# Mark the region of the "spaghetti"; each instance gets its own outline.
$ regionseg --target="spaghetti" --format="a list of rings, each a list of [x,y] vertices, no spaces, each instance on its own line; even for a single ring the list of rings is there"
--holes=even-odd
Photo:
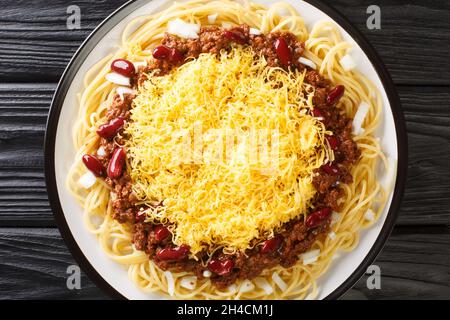
[[[309,33],[297,12],[287,3],[277,3],[268,8],[252,2],[216,1],[198,0],[174,5],[158,14],[141,17],[131,22],[124,31],[122,49],[100,61],[86,74],[85,87],[80,96],[80,108],[73,134],[77,155],[68,175],[67,186],[84,208],[86,226],[98,239],[105,253],[117,262],[127,266],[130,278],[143,290],[165,294],[181,299],[301,299],[317,296],[316,279],[327,270],[337,250],[351,250],[358,244],[358,231],[373,224],[382,211],[387,196],[375,176],[378,159],[388,164],[373,133],[381,117],[381,98],[374,85],[352,67],[348,52],[350,45],[342,40],[336,27],[330,22],[318,22]],[[167,147],[167,138],[176,124],[195,124],[197,118],[208,124],[210,129],[254,126],[258,129],[273,129],[274,122],[282,135],[278,156],[280,172],[255,175],[255,170],[265,166],[257,162],[250,165],[246,159],[231,158],[232,164],[200,165],[194,162],[195,152],[189,155],[189,163],[172,163],[178,153]],[[264,252],[267,241],[261,245],[260,239],[277,239],[280,256],[271,260],[253,277],[214,280],[204,264],[210,266],[218,250],[230,255],[242,252],[242,260],[256,258]],[[133,208],[123,198],[141,209],[137,214],[144,217],[139,226],[151,223],[168,225],[178,252],[188,243],[183,258],[189,254],[189,268],[174,269],[172,264],[158,263],[167,247],[155,251],[158,245],[137,246],[136,225],[126,223],[131,212],[135,223],[138,219]],[[293,251],[301,255],[299,260],[283,255],[282,250],[288,246],[286,238],[300,228],[305,236]],[[214,44],[206,51],[183,48],[188,45],[194,46],[199,33],[215,39]],[[89,179],[86,166],[98,177],[106,174],[97,159],[107,159],[109,179]],[[258,43],[274,41],[278,55],[274,56]],[[162,244],[169,234],[158,226],[149,231],[154,238],[160,231]],[[319,226],[304,217],[309,210],[309,217],[327,214]],[[321,109],[321,97],[337,107],[331,112]],[[333,188],[335,195],[314,195],[313,185],[317,191]],[[222,46],[215,36],[219,34],[230,40]],[[110,131],[119,132],[125,124],[124,132],[111,140]],[[353,136],[349,137],[349,119],[353,117]],[[334,141],[330,126],[342,134]],[[267,104],[262,113],[256,109],[256,104]],[[288,56],[281,55],[284,46],[291,48]],[[209,196],[201,192],[216,184]],[[206,99],[214,109],[200,106]],[[126,61],[133,61],[138,70],[131,69]],[[252,47],[244,46],[244,39],[251,39]],[[341,152],[337,142],[346,146],[348,151]],[[255,220],[242,218],[251,211]],[[329,207],[340,210],[330,217]],[[299,145],[290,134],[302,137]],[[111,75],[111,64],[120,72]],[[326,124],[326,118],[334,119],[335,124]],[[221,182],[232,189],[217,187]],[[195,81],[194,73],[205,81]],[[217,216],[210,216],[214,207],[217,211]],[[252,101],[250,94],[262,98]],[[116,215],[118,205],[123,215]],[[168,30],[178,36],[165,35]],[[341,85],[330,90],[332,83]],[[187,56],[181,64],[181,53]],[[227,261],[217,260],[222,267]],[[280,10],[288,13],[280,17]],[[148,255],[157,257],[156,263]],[[231,96],[223,93],[232,90]],[[321,174],[329,180],[318,178]],[[133,106],[124,110],[123,105]],[[195,91],[200,86],[204,91]]]

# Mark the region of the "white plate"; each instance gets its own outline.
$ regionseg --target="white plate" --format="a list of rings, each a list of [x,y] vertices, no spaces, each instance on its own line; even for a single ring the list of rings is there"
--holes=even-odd
[[[84,270],[98,285],[117,297],[124,297],[130,299],[161,299],[160,295],[141,292],[128,277],[127,270],[107,257],[102,250],[95,237],[86,230],[82,218],[82,210],[65,187],[66,175],[76,153],[71,141],[71,130],[78,111],[76,94],[82,90],[83,77],[90,67],[103,57],[119,49],[121,33],[128,22],[134,18],[157,11],[171,3],[166,0],[139,0],[128,3],[108,18],[99,26],[82,46],[69,65],[57,89],[47,124],[45,152],[46,158],[46,177],[50,201],[61,232],[72,253]],[[347,290],[360,278],[382,248],[394,224],[402,194],[406,175],[406,160],[407,156],[405,127],[397,96],[392,83],[382,63],[367,42],[348,22],[333,10],[315,0],[307,2],[296,0],[285,0],[294,6],[305,20],[308,30],[316,22],[323,19],[334,21],[340,28],[344,39],[354,45],[353,55],[358,63],[358,70],[372,80],[382,93],[384,110],[382,122],[378,133],[384,152],[391,158],[397,160],[397,169],[390,178],[395,179],[395,188],[390,194],[388,203],[381,217],[375,225],[369,229],[361,232],[360,242],[356,249],[349,253],[343,254],[335,260],[330,269],[319,280],[319,298],[337,298]],[[270,5],[275,0],[255,1]]]

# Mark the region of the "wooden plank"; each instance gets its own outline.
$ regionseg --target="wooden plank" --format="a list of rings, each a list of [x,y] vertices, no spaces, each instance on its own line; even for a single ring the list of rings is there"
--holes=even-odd
[[[45,185],[44,174],[41,169],[28,169],[14,170],[0,169],[0,226],[55,226],[52,211],[48,202],[48,198]]]
[[[81,9],[81,30],[67,30],[66,22],[69,15],[66,13],[67,7],[73,3],[67,0],[43,1],[12,1],[0,0],[0,82],[56,82],[73,54],[82,42],[97,24],[127,0],[92,1],[82,0],[75,2]],[[327,0],[326,2],[338,10],[366,35],[383,59],[397,84],[419,84],[450,85],[450,68],[448,64],[450,53],[444,43],[449,43],[450,35],[447,31],[450,27],[450,1],[432,1],[410,0],[407,5],[402,1],[378,0],[376,4],[381,8],[381,30],[368,30],[366,26],[367,7],[374,4],[372,0],[343,0],[335,1]]]
[[[12,2],[0,0],[0,81],[5,82],[56,82],[69,61],[79,46],[93,29],[112,12],[123,4],[127,0],[104,0],[96,1],[82,0],[75,3],[65,0],[45,1],[41,0],[35,1],[16,1]],[[75,4],[81,8],[81,29],[68,30],[67,25],[67,20],[72,13],[67,13],[68,7]]]
[[[448,227],[430,228],[416,227],[418,228],[399,228],[395,229],[386,246],[374,264],[379,266],[381,271],[381,290],[367,290],[368,275],[364,276],[346,296],[347,300],[353,298],[362,299],[447,299],[450,295],[450,257],[448,253],[448,248],[450,244],[450,235]]]
[[[102,299],[108,297],[88,279],[83,272],[81,280],[81,290],[68,290],[66,283],[68,275],[67,268],[75,263],[67,248],[61,238],[57,229],[0,229],[0,290],[2,299]]]
[[[450,224],[450,195],[448,191],[450,187],[450,171],[448,170],[450,161],[450,146],[448,142],[450,138],[450,93],[448,88],[444,87],[427,88],[407,87],[398,89],[406,119],[408,135],[409,151],[408,178],[399,224]]]
[[[39,85],[29,84],[0,84],[0,167],[43,167],[43,145],[46,120],[53,93],[56,87],[54,84],[44,84]]]
[[[54,225],[52,214],[48,205],[42,168],[43,164],[43,139],[47,112],[55,86],[51,84],[30,85],[26,84],[1,84],[0,90],[0,226],[47,226]],[[409,139],[410,158],[409,163],[409,176],[399,225],[412,224],[448,224],[450,220],[450,197],[448,193],[450,186],[450,173],[447,166],[450,161],[450,111],[447,107],[450,103],[450,93],[447,87],[398,87],[406,117]]]
[[[75,263],[60,237],[57,229],[20,229],[0,228],[0,287],[3,299],[41,298],[39,299],[92,298],[102,299],[108,297],[83,275],[81,282],[81,290],[68,290],[66,285],[67,275],[67,267]],[[449,229],[438,230],[432,229],[430,233],[426,228],[421,230],[409,229],[394,233],[388,242],[384,250],[375,263],[381,268],[381,290],[369,290],[366,285],[367,277],[362,278],[356,285],[344,298],[349,299],[391,299],[395,298],[412,299],[418,298],[437,299],[450,296],[450,258],[448,254],[448,247],[450,243]]]

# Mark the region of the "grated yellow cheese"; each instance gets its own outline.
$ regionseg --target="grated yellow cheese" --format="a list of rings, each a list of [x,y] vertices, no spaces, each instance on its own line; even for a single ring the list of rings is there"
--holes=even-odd
[[[250,48],[235,47],[230,53],[222,52],[219,58],[208,54],[204,54],[162,77],[151,76],[140,88],[132,110],[131,121],[127,129],[130,138],[127,142],[127,151],[131,176],[136,194],[142,202],[164,201],[164,207],[157,210],[146,210],[149,221],[168,223],[174,236],[174,244],[189,244],[192,255],[206,249],[210,253],[219,248],[230,254],[254,246],[256,239],[271,236],[283,223],[306,213],[316,192],[312,184],[313,171],[334,156],[323,138],[328,133],[321,122],[309,115],[307,111],[312,108],[313,87],[303,82],[304,74],[299,72],[286,72],[280,69],[268,67],[264,58],[255,58]]]

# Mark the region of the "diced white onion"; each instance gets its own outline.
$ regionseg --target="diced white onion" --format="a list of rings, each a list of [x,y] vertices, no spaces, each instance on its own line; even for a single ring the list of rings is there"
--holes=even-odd
[[[331,224],[332,225],[336,223],[340,220],[341,216],[340,214],[336,212],[332,212],[331,221],[330,225]]]
[[[186,277],[183,277],[180,281],[180,286],[190,290],[194,290],[196,286],[197,281],[197,277],[195,276],[190,276]]]
[[[309,67],[313,69],[316,69],[317,68],[316,64],[312,61],[303,57],[301,57],[298,59],[299,63],[300,63]]]
[[[362,125],[370,107],[368,103],[364,102],[362,102],[359,106],[357,111],[354,117],[352,125],[353,125],[353,134],[356,135],[360,135],[364,133],[364,128],[363,130]]]
[[[286,291],[287,287],[287,285],[284,281],[278,274],[279,273],[275,272],[272,275],[272,279],[282,291]]]
[[[233,25],[231,23],[227,22],[222,22],[221,24],[223,28],[227,29],[232,27]]]
[[[228,286],[228,291],[232,293],[236,292],[237,290],[237,285],[235,284],[230,284],[232,285]]]
[[[105,157],[106,155],[106,151],[104,147],[102,146],[100,146],[97,151],[97,155],[101,157]]]
[[[119,95],[122,101],[123,99],[124,101],[124,94],[136,94],[137,92],[137,91],[128,87],[125,87],[121,86],[117,88],[116,91]]]
[[[302,260],[304,265],[312,264],[312,263],[316,262],[320,254],[320,249],[315,249],[317,250],[312,250],[301,255]]]
[[[171,272],[169,271],[164,271],[163,275],[164,274],[167,280],[168,292],[170,296],[173,296],[175,291],[175,284],[173,276]]]
[[[87,173],[82,176],[81,177],[78,182],[82,186],[86,189],[88,189],[92,187],[95,183],[96,182],[96,178],[94,174],[92,172],[88,171]]]
[[[212,272],[208,270],[204,270],[206,271],[203,271],[203,277],[208,278],[212,276]]]
[[[260,35],[263,33],[258,29],[254,28],[250,28],[249,31],[250,34],[253,35]]]
[[[279,15],[282,17],[284,16],[288,16],[289,14],[289,10],[287,8],[283,7],[279,8],[278,7],[278,11],[277,9]]]
[[[240,287],[239,292],[244,293],[252,291],[255,287],[251,280],[249,280],[247,279],[242,282]]]
[[[198,34],[200,31],[200,25],[198,24],[193,24],[187,23],[182,20],[178,18],[176,19],[168,22],[168,28],[167,32],[170,34],[176,35],[182,38],[196,39],[200,36]]]
[[[350,54],[346,54],[339,61],[344,70],[347,71],[353,70],[356,66],[356,63]]]
[[[365,212],[364,217],[365,219],[369,221],[374,221],[375,219],[375,213],[370,208]]]
[[[110,192],[110,197],[112,201],[113,199],[113,201],[117,199],[117,194],[114,192]]]
[[[139,71],[139,67],[146,67],[147,65],[147,61],[140,61],[138,62],[133,62],[133,64],[135,67],[135,71],[137,72]]]
[[[130,78],[124,76],[114,72],[110,73],[105,76],[106,80],[112,83],[122,86],[130,86]]]
[[[332,230],[328,235],[331,240],[334,240],[336,237],[336,235]]]
[[[264,292],[268,295],[272,293],[273,293],[274,290],[273,289],[269,282],[265,279],[261,277],[259,277],[254,280],[256,285],[260,288],[264,290]]]
[[[219,14],[211,14],[213,15],[208,15],[208,23],[210,24],[214,24],[217,19],[218,15]]]

